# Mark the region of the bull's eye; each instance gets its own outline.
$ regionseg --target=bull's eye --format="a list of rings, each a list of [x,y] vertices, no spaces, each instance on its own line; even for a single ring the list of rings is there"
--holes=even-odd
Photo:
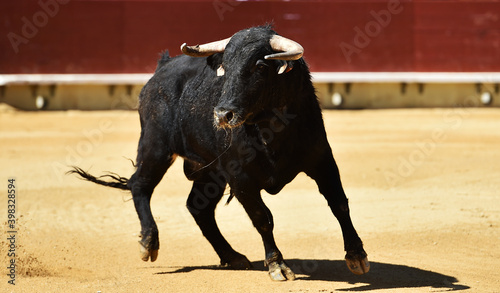
[[[257,69],[262,70],[265,68],[267,68],[269,65],[263,60],[258,60],[255,65]]]

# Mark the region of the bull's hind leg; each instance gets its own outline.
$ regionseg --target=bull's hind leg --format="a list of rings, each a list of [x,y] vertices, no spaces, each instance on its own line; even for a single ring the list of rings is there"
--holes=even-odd
[[[276,281],[295,280],[295,275],[293,272],[284,261],[281,253],[276,245],[273,234],[274,223],[272,214],[263,201],[258,191],[255,192],[242,194],[236,196],[249,216],[254,226],[261,236],[264,244],[265,252],[265,265],[268,266],[270,278]]]
[[[369,272],[369,264],[366,252],[364,251],[362,242],[357,233],[352,223],[349,212],[348,200],[345,194],[341,183],[339,171],[333,156],[330,151],[320,160],[313,170],[309,170],[307,174],[316,181],[320,191],[327,201],[333,213],[339,222],[343,235],[346,254],[346,261],[349,269],[355,274],[360,275]]]
[[[222,182],[217,183],[208,177],[203,178],[198,178],[194,183],[187,202],[188,209],[194,218],[201,230],[203,234],[213,247],[216,252],[219,256],[221,260],[221,265],[228,265],[235,269],[246,269],[251,268],[251,264],[247,258],[234,250],[222,235],[216,223],[214,212],[217,204],[223,195],[226,183]]]
[[[158,228],[155,222],[151,211],[150,202],[153,191],[175,159],[175,155],[168,151],[160,140],[143,132],[140,137],[137,159],[137,167],[136,171],[131,177],[128,183],[128,186],[132,193],[134,205],[140,220],[141,228],[140,252],[142,261],[147,261],[150,259],[153,263],[158,256],[159,244]]]

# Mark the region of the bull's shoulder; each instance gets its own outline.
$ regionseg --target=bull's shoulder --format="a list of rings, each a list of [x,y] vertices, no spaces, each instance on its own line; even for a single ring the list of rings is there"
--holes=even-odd
[[[167,53],[158,61],[158,67],[153,75],[143,88],[139,97],[139,103],[141,104],[147,102],[174,101],[180,97],[187,83],[196,78],[204,68],[203,60],[201,60],[182,55],[174,57],[169,57]]]
[[[205,58],[193,58],[188,56],[182,55],[174,57],[162,57],[159,62],[155,73],[151,79],[157,81],[179,80],[183,80],[191,78],[199,74],[203,71],[206,66],[206,62]]]

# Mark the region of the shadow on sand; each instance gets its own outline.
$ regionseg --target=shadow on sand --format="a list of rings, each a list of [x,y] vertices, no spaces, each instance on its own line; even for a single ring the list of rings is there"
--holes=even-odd
[[[346,282],[353,285],[360,284],[356,287],[351,287],[344,289],[337,289],[337,291],[367,291],[381,289],[414,288],[425,287],[429,287],[441,289],[445,291],[454,291],[470,289],[470,287],[458,284],[458,280],[454,277],[403,265],[390,264],[375,262],[370,262],[371,266],[371,270],[368,274],[360,276],[356,276],[348,270],[344,261],[334,260],[312,260],[292,259],[286,261],[297,276],[297,280],[316,281]],[[218,266],[194,266],[192,267],[177,267],[170,271],[157,272],[156,274],[167,274],[186,273],[197,270],[226,270],[229,268]],[[267,271],[263,264],[263,260],[258,262],[252,262],[254,271]]]

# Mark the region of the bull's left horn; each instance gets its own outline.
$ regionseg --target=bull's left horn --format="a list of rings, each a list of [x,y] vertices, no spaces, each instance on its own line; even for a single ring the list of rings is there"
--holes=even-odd
[[[270,54],[265,56],[265,59],[273,59],[290,61],[293,60],[297,60],[301,58],[304,52],[303,47],[298,43],[292,40],[283,37],[278,35],[274,35],[270,40],[270,44],[273,50],[281,53]]]
[[[194,57],[205,57],[218,53],[224,52],[226,46],[231,38],[221,40],[205,44],[193,46],[189,46],[185,43],[181,45],[181,51],[186,55],[188,55]]]

